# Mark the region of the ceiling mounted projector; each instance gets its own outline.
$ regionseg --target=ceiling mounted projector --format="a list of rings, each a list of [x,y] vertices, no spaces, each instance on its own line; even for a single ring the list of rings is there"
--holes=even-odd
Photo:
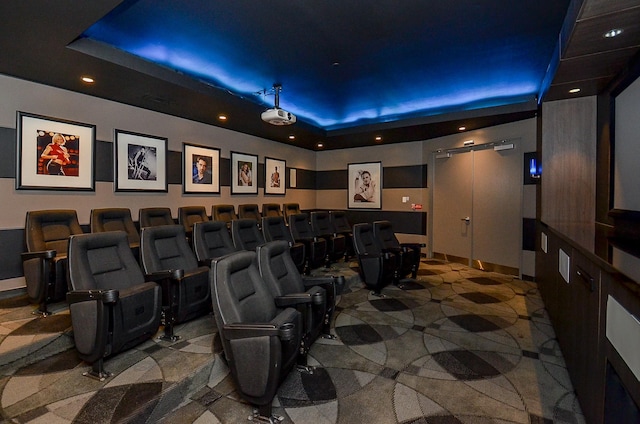
[[[281,85],[275,84],[273,88],[275,92],[275,107],[262,112],[261,117],[263,121],[273,125],[281,126],[294,124],[297,120],[295,115],[290,112],[284,110],[279,107],[279,94],[282,88]]]

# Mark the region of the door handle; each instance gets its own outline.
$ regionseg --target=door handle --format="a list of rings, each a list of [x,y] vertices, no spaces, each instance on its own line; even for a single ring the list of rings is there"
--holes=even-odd
[[[465,224],[469,225],[470,221],[470,217],[466,216],[468,217],[462,218],[461,217],[461,221],[464,221],[465,223]]]

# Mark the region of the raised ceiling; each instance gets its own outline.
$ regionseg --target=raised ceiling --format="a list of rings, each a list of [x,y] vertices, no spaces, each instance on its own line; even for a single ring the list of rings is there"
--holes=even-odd
[[[567,98],[568,89],[579,83],[584,85],[581,95],[595,94],[626,66],[639,49],[640,2],[627,0],[521,0],[516,2],[467,0],[448,2],[425,0],[383,0],[369,4],[358,0],[273,2],[242,0],[228,2],[204,0],[168,1],[154,0],[85,2],[36,0],[1,2],[0,11],[5,23],[0,46],[6,59],[0,62],[1,73],[171,114],[311,149],[321,142],[328,149],[428,139],[456,132],[462,124],[469,130],[535,116],[540,99]],[[279,128],[260,121],[260,113],[275,102],[270,89],[274,83],[282,84],[280,106],[298,115],[298,124]],[[601,37],[606,30],[624,26],[624,33],[612,40]],[[87,86],[80,81],[80,75],[91,75],[97,82]],[[225,123],[216,118],[222,113],[229,117]]]

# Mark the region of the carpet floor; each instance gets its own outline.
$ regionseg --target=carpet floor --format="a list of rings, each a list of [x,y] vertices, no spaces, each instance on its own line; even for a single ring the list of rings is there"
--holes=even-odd
[[[337,339],[317,339],[310,351],[308,363],[316,367],[312,375],[292,371],[282,384],[273,403],[273,412],[283,417],[285,423],[438,423],[501,424],[584,423],[555,335],[535,283],[500,274],[476,270],[463,265],[434,260],[422,260],[417,280],[405,280],[401,286],[386,286],[383,297],[375,296],[362,286],[353,267],[355,263],[337,264],[331,272],[344,274],[350,282],[339,300],[332,329]],[[173,344],[153,339],[106,361],[104,366],[115,375],[102,383],[80,375],[90,367],[75,355],[68,311],[60,304],[56,314],[44,319],[32,317],[25,311],[32,307],[23,298],[0,300],[0,416],[5,422],[30,423],[244,423],[253,409],[239,397],[226,365],[212,315],[176,327],[181,340]]]

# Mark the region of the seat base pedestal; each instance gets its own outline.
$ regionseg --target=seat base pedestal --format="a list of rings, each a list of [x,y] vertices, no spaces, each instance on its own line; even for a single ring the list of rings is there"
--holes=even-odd
[[[92,366],[92,371],[84,372],[83,375],[84,376],[91,378],[98,381],[102,382],[111,377],[114,373],[109,372],[104,369],[103,359],[96,361]]]
[[[284,417],[277,415],[271,413],[271,405],[269,405],[258,409],[254,409],[253,414],[248,417],[249,421],[268,424],[275,424],[284,421]]]

